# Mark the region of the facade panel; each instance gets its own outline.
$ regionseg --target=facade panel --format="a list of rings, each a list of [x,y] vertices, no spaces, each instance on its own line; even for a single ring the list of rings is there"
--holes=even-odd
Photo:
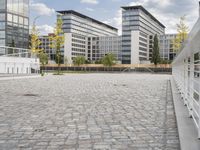
[[[1,0],[0,3],[0,45],[5,46],[15,47],[22,48],[28,48],[29,34],[29,0]]]
[[[153,42],[152,41],[155,34],[161,35],[164,34],[165,30],[165,26],[163,25],[146,10],[141,6],[130,6],[126,7],[122,7],[122,63],[125,64],[138,64],[143,62],[144,61],[150,61],[152,57],[152,46]],[[136,55],[134,56],[131,55]]]

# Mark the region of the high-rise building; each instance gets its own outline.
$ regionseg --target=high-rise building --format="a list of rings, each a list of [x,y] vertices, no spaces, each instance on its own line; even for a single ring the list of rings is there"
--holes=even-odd
[[[118,62],[121,62],[121,53],[122,45],[121,40],[121,36],[105,36],[103,37],[94,37],[88,38],[88,51],[89,49],[90,53],[88,53],[88,60],[92,62],[98,60],[99,60],[105,56],[105,55],[109,54],[113,54]]]
[[[22,48],[28,48],[29,38],[29,0],[0,0],[0,45],[2,46],[6,46]]]
[[[141,6],[124,6],[126,7],[122,7],[122,63],[125,64],[134,64],[145,63],[150,61],[152,57],[152,52],[153,38],[155,34],[161,35],[165,33],[165,26],[159,22],[156,18],[145,9]]]
[[[88,38],[98,37],[113,36],[118,36],[118,29],[115,28],[104,23],[84,15],[72,10],[67,10],[69,11],[58,11],[58,17],[61,17],[63,21],[63,29],[65,36],[64,52],[64,56],[67,57],[69,63],[72,63],[73,59],[78,56],[84,56],[88,60],[88,56],[92,55],[92,51],[93,50],[88,47],[91,46],[91,41],[88,40]],[[92,57],[89,57],[89,61],[90,59]]]
[[[166,60],[173,60],[176,55],[177,52],[175,51],[173,47],[174,47],[173,44],[173,40],[176,38],[177,34],[166,34],[164,35],[160,35],[159,37],[159,41],[160,55],[161,59]]]
[[[51,34],[50,32],[50,34],[42,36],[39,36],[39,41],[40,39],[41,43],[39,46],[39,49],[42,49],[48,56],[49,60],[55,61],[56,57],[56,53],[55,49],[51,47],[52,43],[52,41],[50,39],[51,36],[54,36],[54,34]]]

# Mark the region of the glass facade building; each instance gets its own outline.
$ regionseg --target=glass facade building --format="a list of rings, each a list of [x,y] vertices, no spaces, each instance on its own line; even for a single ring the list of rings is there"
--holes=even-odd
[[[73,59],[78,56],[83,56],[87,59],[91,61],[94,59],[92,58],[98,58],[96,57],[91,57],[95,55],[93,53],[91,39],[98,37],[117,36],[118,36],[118,29],[115,28],[104,23],[84,15],[75,11],[71,10],[66,10],[68,11],[58,11],[58,17],[61,17],[63,21],[63,29],[65,36],[64,52],[64,56],[68,58],[69,63],[72,63]]]
[[[152,51],[153,37],[156,34],[161,35],[165,33],[165,26],[163,25],[145,9],[141,6],[124,6],[126,7],[122,7],[122,63],[125,64],[137,64],[142,62],[140,61],[147,61],[151,60],[152,55]]]
[[[29,38],[29,0],[0,0],[0,45],[2,46],[6,46],[22,48],[28,48]]]
[[[106,55],[110,53],[112,53],[115,57],[117,61],[121,63],[121,46],[121,36],[106,36],[102,37],[94,37],[88,38],[88,50],[92,51],[89,53],[88,54],[88,60],[93,61],[99,60],[105,56]]]
[[[160,34],[159,39],[160,55],[161,59],[166,60],[170,60],[172,61],[175,57],[177,52],[175,51],[173,47],[174,47],[173,44],[173,40],[176,38],[177,34],[164,34],[166,35],[161,35]]]

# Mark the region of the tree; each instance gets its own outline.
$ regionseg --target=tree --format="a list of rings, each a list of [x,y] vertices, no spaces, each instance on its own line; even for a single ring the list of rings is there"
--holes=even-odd
[[[102,62],[104,66],[110,67],[114,65],[116,60],[116,59],[114,55],[115,54],[110,53],[108,54],[103,57],[101,62]]]
[[[45,52],[41,51],[38,55],[39,55],[40,63],[42,64],[43,70],[44,68],[44,67],[47,63],[48,65],[48,56]],[[42,70],[42,74],[43,76],[43,72]]]
[[[68,59],[65,55],[64,60],[64,64],[67,65],[68,63]]]
[[[179,25],[178,23],[177,26],[177,31],[178,33],[175,39],[172,40],[173,46],[174,51],[176,52],[180,51],[181,48],[183,43],[187,40],[188,34],[189,29],[185,22],[185,16],[182,16],[180,19]]]
[[[31,52],[37,55],[38,54],[43,50],[38,47],[42,44],[40,43],[42,43],[39,38],[39,32],[35,24],[35,23],[34,21],[31,31],[30,39],[31,37],[30,42],[30,46]]]
[[[58,64],[58,68],[57,70],[59,75],[60,73],[60,66],[63,61],[63,58],[61,53],[61,49],[64,43],[64,33],[62,29],[63,22],[61,17],[58,17],[55,28],[54,29],[54,35],[50,36],[49,38],[52,44],[51,43],[50,47],[55,49],[56,51],[56,63]]]
[[[158,43],[158,40],[157,33],[154,37],[153,49],[152,56],[152,62],[156,65],[159,63],[160,59],[159,47]]]
[[[85,64],[86,60],[84,56],[78,56],[73,59],[73,63],[78,66],[83,65],[81,64]]]

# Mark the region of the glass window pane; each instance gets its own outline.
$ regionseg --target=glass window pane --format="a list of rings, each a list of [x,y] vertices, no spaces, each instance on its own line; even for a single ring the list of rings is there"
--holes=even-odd
[[[0,14],[0,21],[5,21],[5,14]]]
[[[13,16],[13,21],[14,23],[18,23],[18,16],[14,15]]]
[[[11,14],[7,14],[7,20],[11,22],[13,21],[12,16]]]
[[[0,31],[0,38],[5,38],[5,31]]]
[[[5,22],[0,22],[0,29],[3,30],[5,29]]]
[[[0,9],[5,9],[6,1],[7,0],[0,0]]]

